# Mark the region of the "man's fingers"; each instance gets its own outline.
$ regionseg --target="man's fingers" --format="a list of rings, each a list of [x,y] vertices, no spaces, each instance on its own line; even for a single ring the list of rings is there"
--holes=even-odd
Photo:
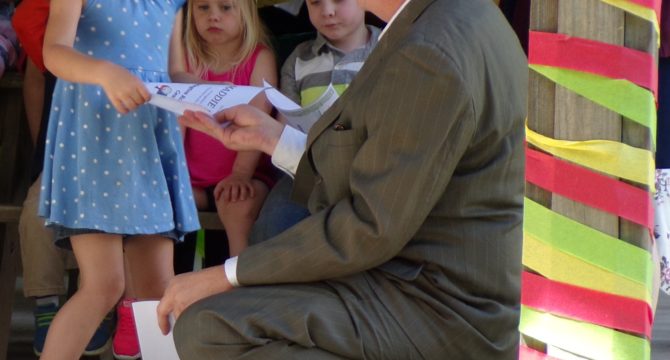
[[[157,310],[158,325],[164,335],[167,335],[171,330],[171,326],[169,320],[169,315],[171,311],[169,303],[170,302],[165,296],[159,303]]]

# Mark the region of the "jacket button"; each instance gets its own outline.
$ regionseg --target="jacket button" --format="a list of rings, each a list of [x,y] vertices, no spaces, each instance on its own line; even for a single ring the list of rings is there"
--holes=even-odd
[[[345,130],[345,128],[344,124],[340,123],[336,123],[333,127],[334,130],[336,131],[340,131]]]

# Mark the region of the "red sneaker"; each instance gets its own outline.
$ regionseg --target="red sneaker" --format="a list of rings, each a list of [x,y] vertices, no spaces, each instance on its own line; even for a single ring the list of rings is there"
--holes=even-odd
[[[141,356],[135,323],[131,305],[134,299],[122,299],[117,306],[117,324],[116,331],[113,338],[113,354],[116,359],[125,360],[135,360],[140,358]]]

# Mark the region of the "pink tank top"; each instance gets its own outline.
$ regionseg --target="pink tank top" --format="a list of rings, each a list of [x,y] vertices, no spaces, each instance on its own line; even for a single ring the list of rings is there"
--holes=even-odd
[[[221,180],[231,174],[233,165],[238,153],[227,148],[217,140],[203,133],[193,129],[188,129],[185,134],[184,147],[192,186],[203,188],[214,186]],[[237,85],[250,85],[250,80],[258,55],[265,47],[259,44],[248,58],[235,69],[221,74],[217,74],[210,71],[202,79],[210,81],[232,82]],[[273,184],[274,171],[268,156],[264,155],[259,161],[254,177],[266,183],[270,188]]]

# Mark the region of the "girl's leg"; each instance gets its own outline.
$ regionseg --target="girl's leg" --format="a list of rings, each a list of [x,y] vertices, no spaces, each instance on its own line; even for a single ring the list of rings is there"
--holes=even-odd
[[[203,210],[207,209],[209,205],[208,202],[206,190],[202,188],[196,187],[192,187],[192,191],[194,198],[195,203],[198,210]]]
[[[168,283],[174,276],[173,263],[173,240],[166,237],[151,235],[145,236],[134,236],[128,239],[124,243],[124,251],[126,258],[127,273],[126,296],[139,299],[157,299],[161,298]]]
[[[266,197],[269,191],[268,187],[261,181],[254,179],[252,182],[256,196],[243,201],[233,202],[227,202],[222,198],[216,200],[217,213],[225,228],[228,239],[230,256],[237,256],[243,249],[247,247],[249,237],[251,230]]]
[[[41,359],[76,359],[80,357],[93,334],[104,317],[116,303],[123,293],[124,287],[124,273],[122,241],[120,236],[107,234],[84,234],[71,237],[72,247],[79,266],[80,276],[80,283],[77,292],[64,304],[55,317],[50,327]]]

